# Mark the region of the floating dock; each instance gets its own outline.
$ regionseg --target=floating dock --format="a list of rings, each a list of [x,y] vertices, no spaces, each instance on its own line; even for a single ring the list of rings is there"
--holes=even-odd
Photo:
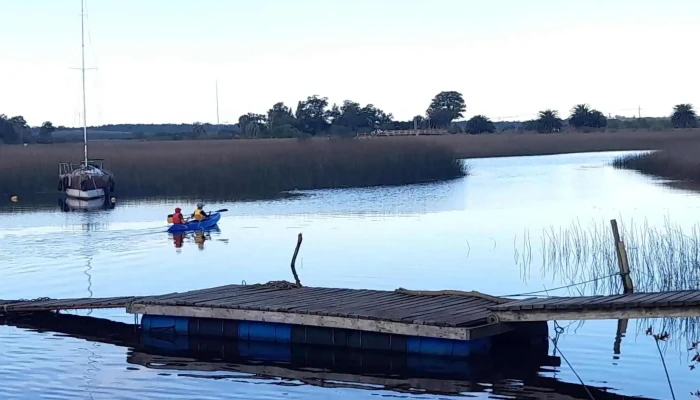
[[[276,385],[278,380],[301,382],[311,386],[378,391],[388,390],[406,394],[460,395],[483,392],[510,398],[547,399],[559,398],[588,400],[592,394],[595,399],[621,400],[634,398],[618,394],[613,388],[588,386],[584,387],[577,382],[571,383],[538,374],[545,367],[558,367],[562,364],[558,356],[550,355],[547,347],[524,348],[510,341],[507,334],[494,337],[494,346],[490,354],[472,359],[438,357],[313,346],[218,339],[143,332],[133,325],[92,317],[46,312],[14,314],[10,320],[3,321],[10,326],[43,332],[53,332],[61,336],[125,347],[125,361],[135,367],[185,375],[204,371],[235,375],[239,378],[247,376],[273,379]],[[221,375],[196,374],[198,378],[221,379]]]
[[[154,296],[73,299],[0,300],[0,315],[83,309],[124,308],[128,313],[141,315],[141,331],[185,336],[257,341],[285,344],[322,345],[343,348],[388,351],[404,353],[462,357],[489,351],[494,338],[512,332],[526,346],[535,346],[549,338],[546,321],[558,320],[643,318],[647,317],[700,316],[700,291],[688,291],[653,293],[634,293],[612,296],[572,297],[558,297],[518,300],[496,297],[477,292],[443,291],[415,291],[400,289],[392,291],[334,288],[303,287],[284,281],[250,285],[232,285]]]
[[[511,330],[506,324],[488,324],[489,307],[502,303],[506,300],[474,292],[461,293],[363,290],[332,288],[301,287],[285,282],[274,282],[263,285],[232,285],[189,292],[133,299],[126,308],[129,313],[142,315],[142,329],[150,332],[168,330],[181,335],[204,335],[280,343],[308,344],[425,354],[463,356],[488,350],[490,337]]]

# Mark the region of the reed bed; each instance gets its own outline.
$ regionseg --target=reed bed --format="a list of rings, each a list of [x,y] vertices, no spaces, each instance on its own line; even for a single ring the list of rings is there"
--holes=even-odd
[[[479,158],[509,156],[525,156],[607,151],[620,151],[653,150],[661,149],[676,145],[684,146],[688,142],[700,142],[700,129],[679,130],[662,131],[630,130],[611,132],[575,132],[546,134],[524,133],[508,133],[473,135],[451,135],[416,137],[396,138],[431,142],[443,145],[453,149],[461,158]],[[385,140],[388,138],[377,138],[377,140]]]
[[[613,161],[613,166],[617,168],[632,169],[645,174],[668,179],[695,182],[700,182],[700,159],[697,158],[700,153],[700,140],[681,145],[675,145],[660,150],[637,155],[622,157],[618,158]]]
[[[105,167],[115,174],[116,187],[115,193],[120,196],[172,196],[195,195],[199,196],[241,198],[269,195],[292,190],[413,184],[462,177],[467,172],[464,164],[456,158],[454,151],[437,144],[412,141],[382,141],[345,139],[319,140],[272,139],[268,140],[237,140],[156,142],[116,141],[90,143],[90,158],[105,158]],[[0,194],[38,193],[57,190],[58,162],[79,161],[82,155],[82,144],[54,144],[56,145],[8,146],[0,147]]]
[[[532,275],[532,265],[539,259],[541,263],[540,273],[544,277],[551,277],[553,286],[566,288],[544,294],[562,296],[609,295],[622,293],[622,285],[609,221],[593,221],[585,225],[577,221],[566,227],[543,229],[540,238],[539,255],[534,251],[530,232],[525,232],[520,243],[516,242],[514,255],[524,277]],[[640,224],[632,220],[620,223],[620,235],[626,246],[635,292],[657,292],[679,290],[700,290],[700,223],[684,228],[666,218],[662,224],[652,225],[646,220]],[[641,335],[650,326],[654,326],[654,331],[671,332],[673,337],[689,342],[700,338],[700,318],[661,318],[653,320],[639,320],[636,332]]]

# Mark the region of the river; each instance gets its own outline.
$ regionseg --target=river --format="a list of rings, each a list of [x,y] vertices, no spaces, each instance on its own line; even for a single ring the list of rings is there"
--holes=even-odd
[[[303,285],[394,290],[398,288],[475,290],[495,295],[515,294],[569,285],[573,279],[565,273],[542,270],[542,229],[566,229],[575,223],[607,225],[610,218],[661,227],[671,221],[692,232],[700,201],[698,193],[674,189],[634,172],[614,169],[607,164],[620,153],[589,153],[585,154],[469,160],[471,176],[448,182],[400,187],[312,191],[281,200],[206,204],[209,210],[228,208],[216,231],[203,241],[187,236],[180,245],[165,232],[167,215],[178,205],[188,212],[196,201],[118,201],[115,209],[89,212],[63,212],[58,206],[44,207],[14,203],[0,206],[3,230],[0,234],[0,298],[75,297],[161,294],[233,283],[262,283],[273,280],[293,280],[288,266],[299,232],[305,237],[296,265]],[[430,399],[464,396],[503,399],[491,388],[497,383],[518,386],[518,382],[501,376],[460,393],[434,393],[292,380],[278,375],[252,375],[240,370],[212,371],[150,368],[128,362],[130,348],[12,326],[0,326],[1,386],[2,399],[123,399],[324,398],[369,399],[378,396]],[[582,324],[559,321],[564,330],[558,337],[558,347],[586,384],[623,395],[667,399],[671,397],[655,341],[644,333],[646,321],[631,321],[619,355],[612,351],[618,321],[590,321]],[[700,387],[698,371],[690,371],[686,341],[694,339],[686,332],[670,332],[676,340],[661,344],[676,396],[683,398]],[[576,385],[579,379],[563,360],[560,367],[543,367],[537,375]],[[91,315],[133,323],[133,318],[120,310],[96,311]],[[568,294],[570,289],[561,289],[553,294]]]

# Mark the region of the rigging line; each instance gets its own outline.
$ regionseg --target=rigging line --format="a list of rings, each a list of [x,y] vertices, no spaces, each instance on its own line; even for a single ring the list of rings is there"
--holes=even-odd
[[[568,285],[555,288],[523,293],[507,295],[502,295],[498,297],[519,297],[523,296],[541,294],[550,291],[565,289],[585,284],[590,283],[620,275],[623,275],[619,273],[615,273],[610,275],[589,280]]]
[[[552,341],[553,344],[555,348],[561,357],[566,363],[578,379],[581,384],[586,392],[590,399],[591,400],[595,400],[595,398],[589,390],[578,373],[576,371],[560,349],[557,344],[551,337],[552,336],[548,336],[549,340]]]

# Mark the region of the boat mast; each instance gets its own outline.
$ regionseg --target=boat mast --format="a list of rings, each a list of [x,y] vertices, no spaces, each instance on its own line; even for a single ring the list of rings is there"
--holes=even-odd
[[[84,2],[85,1],[81,0],[81,59],[82,63],[81,67],[82,77],[82,91],[83,113],[83,123],[84,145],[84,164],[87,169],[88,163],[87,133],[86,105],[85,82],[85,57],[84,26]]]

